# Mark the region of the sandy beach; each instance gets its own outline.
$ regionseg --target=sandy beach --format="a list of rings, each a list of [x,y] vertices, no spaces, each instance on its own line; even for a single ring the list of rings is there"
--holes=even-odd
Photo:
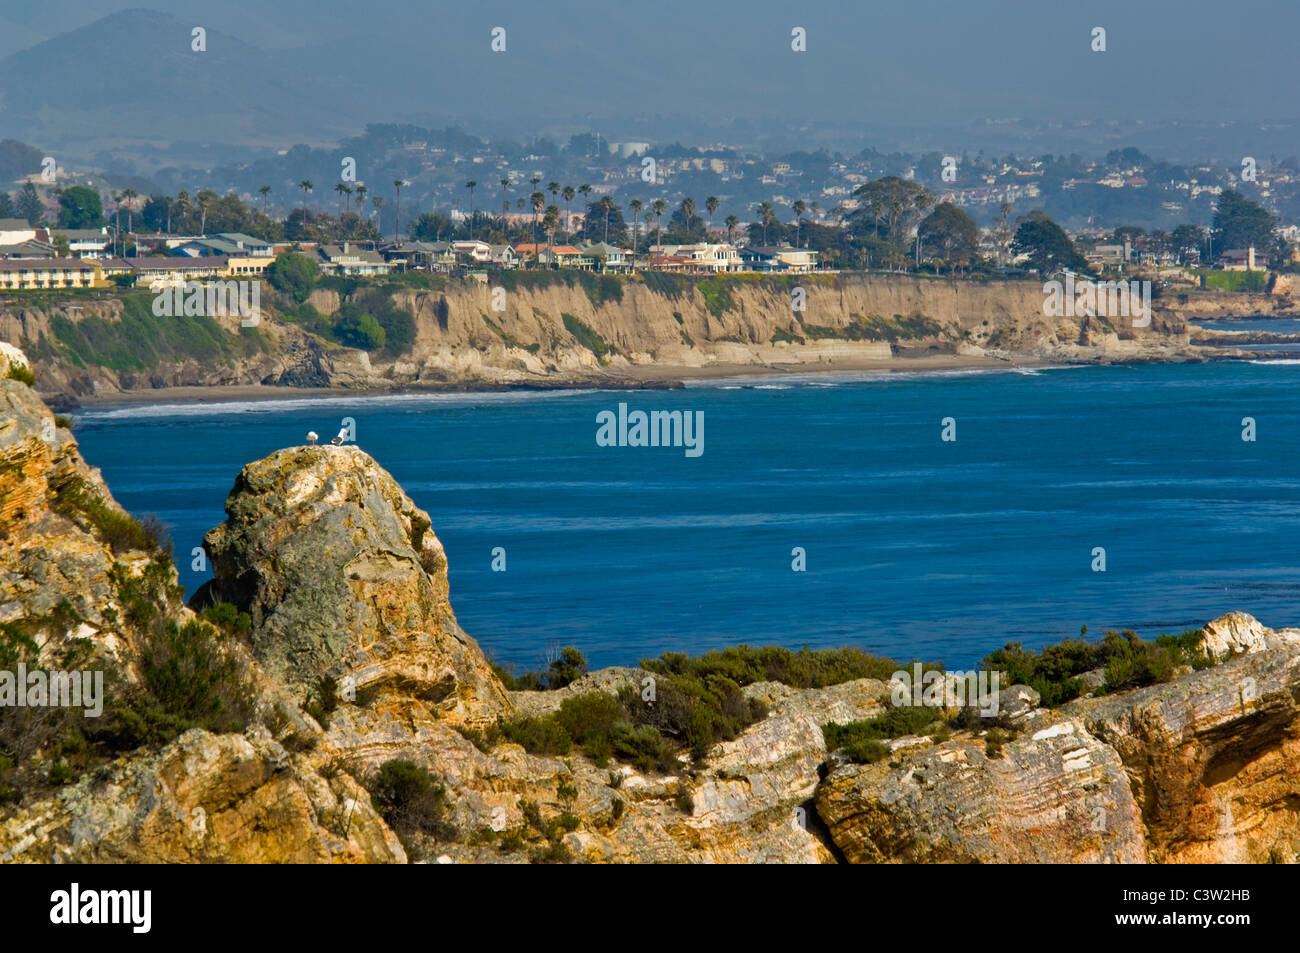
[[[579,388],[616,389],[654,389],[680,387],[688,382],[722,379],[750,379],[813,374],[847,374],[974,370],[1010,370],[1014,368],[1042,366],[1051,362],[1028,358],[1012,360],[945,354],[884,359],[841,359],[808,363],[754,364],[713,363],[706,366],[638,365],[614,367],[602,375],[580,376],[562,375],[509,382],[500,382],[472,379],[454,382],[415,382],[386,389],[302,388],[262,385],[187,386],[141,389],[77,397],[75,402],[65,401],[64,407],[263,400],[361,396],[406,393],[488,392],[508,390],[546,390]]]

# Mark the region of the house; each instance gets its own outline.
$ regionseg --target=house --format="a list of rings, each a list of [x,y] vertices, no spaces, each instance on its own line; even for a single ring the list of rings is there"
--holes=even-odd
[[[162,257],[146,257],[127,259],[135,273],[137,285],[149,286],[157,282],[166,284],[220,278],[226,275],[227,259],[223,256],[205,256],[198,258],[166,256]]]
[[[29,224],[26,220],[14,218],[0,219],[0,245],[6,246],[13,245],[18,245],[37,238],[37,229]]]
[[[632,250],[611,245],[603,242],[590,242],[580,246],[578,250],[581,256],[592,259],[593,267],[598,267],[605,271],[627,271],[632,267],[633,259]]]
[[[684,256],[691,261],[691,270],[703,273],[715,273],[741,271],[743,267],[741,256],[735,247],[728,243],[715,243],[703,242],[689,245],[656,246],[651,250],[665,256]]]
[[[0,259],[0,290],[25,290],[79,288],[99,288],[108,286],[101,267],[97,261],[72,258],[45,258],[41,259]]]
[[[513,247],[521,262],[534,258],[544,266],[554,266],[564,268],[593,269],[596,260],[572,245],[560,245],[548,246],[543,243],[521,243]]]
[[[788,245],[779,246],[756,246],[739,250],[742,261],[753,270],[762,271],[777,271],[797,273],[808,273],[816,267],[819,253],[815,250],[794,248]]]
[[[241,233],[220,233],[214,236],[189,239],[172,247],[170,254],[198,257],[216,255],[235,256],[274,257],[273,244]]]
[[[332,244],[321,245],[317,250],[318,267],[322,274],[334,275],[361,276],[388,275],[393,267],[377,252],[360,248],[349,242],[343,242],[341,246]]]
[[[55,248],[52,244],[39,240],[31,240],[19,244],[0,246],[0,259],[29,259],[52,258],[56,257]]]
[[[513,247],[507,244],[490,245],[490,261],[504,268],[512,269],[517,267],[519,260]]]
[[[652,270],[674,273],[685,273],[692,270],[694,264],[691,258],[685,255],[668,255],[652,252],[650,256],[650,266]]]
[[[225,273],[227,277],[236,276],[261,276],[275,260],[273,256],[245,254],[229,256]]]
[[[1219,257],[1222,270],[1243,271],[1262,271],[1267,270],[1263,256],[1257,256],[1255,247],[1251,246],[1247,249],[1230,249],[1223,252]]]
[[[478,240],[463,240],[451,242],[451,248],[458,261],[463,261],[474,264],[484,264],[492,260],[492,247],[489,243]]]
[[[98,229],[50,229],[51,241],[62,235],[68,242],[70,253],[77,257],[95,258],[106,257],[112,240],[106,227]]]

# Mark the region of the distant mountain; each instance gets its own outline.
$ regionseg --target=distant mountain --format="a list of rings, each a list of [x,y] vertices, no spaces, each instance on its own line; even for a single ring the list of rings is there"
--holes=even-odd
[[[346,88],[335,88],[322,96],[323,86],[314,76],[296,70],[279,59],[215,28],[207,28],[205,52],[191,50],[191,24],[164,13],[136,9],[114,14],[0,60],[0,129],[56,154],[87,155],[98,149],[122,146],[135,150],[146,144],[163,146],[179,139],[198,143],[282,146],[291,141],[327,141],[356,129],[356,116],[365,114],[365,96],[355,96]]]

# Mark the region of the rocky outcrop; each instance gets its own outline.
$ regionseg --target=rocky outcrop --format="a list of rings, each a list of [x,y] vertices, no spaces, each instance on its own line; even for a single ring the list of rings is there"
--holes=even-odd
[[[836,767],[818,788],[816,803],[836,845],[850,861],[1075,862],[1300,862],[1300,630],[1270,630],[1239,611],[1207,624],[1201,647],[1222,663],[1145,689],[1073,702],[1056,711],[1036,710],[1028,716],[1021,735],[993,756],[974,738],[896,751],[894,762]]]
[[[123,608],[114,567],[121,564],[130,573],[139,572],[148,561],[146,553],[124,547],[116,554],[94,531],[85,511],[85,503],[96,500],[111,511],[119,510],[100,474],[84,462],[70,433],[29,387],[17,381],[0,379],[0,624],[49,619],[58,610],[70,620],[69,625],[39,627],[42,659],[57,659],[74,640],[85,639],[97,653],[126,664],[132,657],[129,632],[121,623]]]
[[[322,755],[292,755],[264,733],[218,736],[193,729],[155,754],[141,754],[99,771],[0,825],[0,862],[145,863],[404,863],[407,859],[399,840],[376,814],[365,791],[347,774],[331,774]]]
[[[197,601],[228,602],[252,615],[252,651],[274,680],[304,692],[316,690],[324,677],[349,693],[386,693],[419,700],[458,723],[492,720],[505,705],[504,693],[477,646],[458,626],[449,602],[445,555],[427,514],[415,506],[388,473],[356,446],[306,446],[282,450],[243,468],[227,503],[228,520],[208,533],[204,541],[215,575]]]
[[[1000,757],[989,757],[982,742],[957,740],[904,753],[896,762],[845,766],[833,770],[817,791],[816,805],[836,844],[850,862],[983,863],[1140,863],[1146,860],[1142,823],[1119,756],[1076,721],[1062,720],[1036,729],[1028,738],[1008,745]]]
[[[1300,630],[1269,630],[1244,613],[1233,613],[1208,625],[1207,649],[1226,645],[1230,633],[1237,653],[1219,665],[1125,695],[1075,702],[1068,709],[1122,759],[1143,823],[1152,862],[1300,862]]]

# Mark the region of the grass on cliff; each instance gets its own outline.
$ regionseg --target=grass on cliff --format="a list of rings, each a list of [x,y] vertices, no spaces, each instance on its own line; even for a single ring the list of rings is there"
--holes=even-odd
[[[581,345],[593,353],[602,365],[606,363],[608,355],[617,350],[610,345],[593,329],[578,318],[566,312],[562,314],[562,320],[565,328]]]
[[[139,680],[128,679],[114,658],[97,651],[89,639],[71,639],[57,657],[41,657],[36,646],[53,636],[67,634],[84,620],[66,599],[45,616],[28,618],[0,625],[0,669],[11,670],[20,660],[30,668],[103,673],[102,713],[89,719],[77,708],[0,706],[0,802],[17,800],[71,782],[120,755],[146,745],[164,745],[192,727],[219,733],[244,731],[255,714],[248,690],[249,675],[228,643],[247,627],[247,616],[219,611],[204,619],[177,620],[185,590],[173,582],[172,563],[160,557],[135,574],[120,564],[112,572],[116,601],[124,611],[106,610],[104,621],[126,635],[137,653]]]
[[[268,345],[258,328],[241,328],[238,334],[228,333],[214,318],[203,316],[155,316],[152,311],[152,296],[145,294],[122,295],[123,310],[120,320],[115,321],[93,316],[74,322],[59,314],[50,319],[53,335],[65,356],[79,367],[106,367],[117,372],[146,371],[166,362],[192,359],[205,364],[226,363],[236,358],[250,356],[267,351]]]
[[[9,366],[6,378],[18,381],[30,387],[35,387],[35,375],[29,368],[17,363],[9,363]]]
[[[86,525],[117,554],[132,551],[141,551],[170,557],[173,547],[165,526],[156,516],[148,515],[139,520],[109,504],[89,483],[79,476],[73,476],[54,488],[51,508],[62,515]]]
[[[939,322],[919,314],[904,317],[898,314],[889,319],[875,315],[864,316],[859,314],[852,314],[850,323],[844,327],[829,327],[806,323],[800,325],[809,339],[833,339],[853,341],[885,341],[894,342],[938,336],[944,330]]]

